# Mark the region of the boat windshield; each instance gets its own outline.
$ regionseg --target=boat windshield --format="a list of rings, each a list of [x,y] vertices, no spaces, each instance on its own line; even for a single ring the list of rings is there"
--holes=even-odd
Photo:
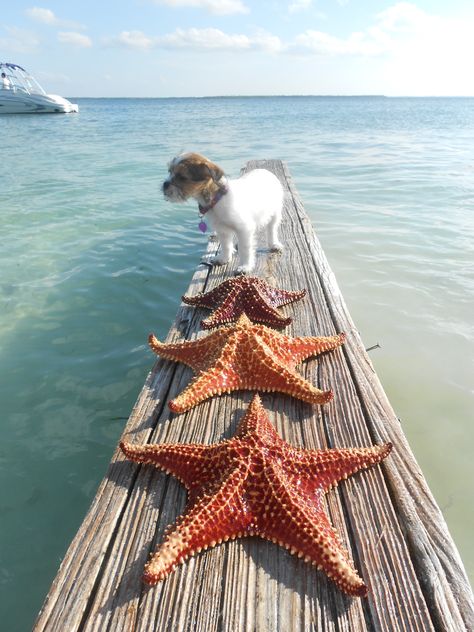
[[[29,94],[37,94],[46,95],[46,93],[36,80],[24,69],[16,64],[0,62],[0,90],[4,89],[11,90],[14,92],[21,92]]]

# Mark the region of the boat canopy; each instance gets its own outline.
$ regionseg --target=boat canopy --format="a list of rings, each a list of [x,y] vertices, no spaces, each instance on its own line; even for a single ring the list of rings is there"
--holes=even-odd
[[[10,83],[9,89],[15,92],[24,92],[28,94],[39,94],[44,95],[46,94],[44,90],[36,80],[23,68],[17,64],[4,62],[0,62],[0,74],[5,74]]]
[[[4,67],[13,69],[14,70],[18,69],[24,72],[26,72],[26,70],[20,66],[16,64],[6,63],[0,63],[0,68],[4,66]]]

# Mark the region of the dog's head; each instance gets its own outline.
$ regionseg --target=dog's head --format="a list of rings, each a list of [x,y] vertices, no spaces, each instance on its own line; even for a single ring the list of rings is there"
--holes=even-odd
[[[223,170],[205,157],[197,153],[187,153],[178,156],[171,161],[169,165],[169,175],[163,184],[163,192],[166,199],[173,202],[184,202],[190,197],[208,202],[212,199],[220,187],[219,182],[224,175]]]

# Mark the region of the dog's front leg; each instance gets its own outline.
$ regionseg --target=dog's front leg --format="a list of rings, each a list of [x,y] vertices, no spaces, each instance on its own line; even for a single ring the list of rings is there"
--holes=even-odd
[[[281,220],[281,215],[276,215],[270,222],[267,227],[267,235],[268,245],[271,251],[280,252],[283,250],[283,246],[278,237],[278,232]]]
[[[232,258],[234,252],[233,235],[232,231],[230,231],[220,228],[222,229],[216,230],[217,239],[219,240],[220,244],[220,251],[218,255],[211,260],[211,263],[218,265],[222,265],[228,263]]]
[[[241,232],[237,232],[237,236],[239,252],[239,262],[240,264],[236,271],[237,274],[244,274],[249,273],[255,268],[255,230],[250,231],[248,229]]]

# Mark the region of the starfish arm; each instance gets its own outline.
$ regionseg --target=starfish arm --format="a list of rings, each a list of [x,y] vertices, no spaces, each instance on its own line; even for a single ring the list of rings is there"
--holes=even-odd
[[[216,349],[224,344],[229,333],[224,329],[220,329],[196,340],[179,343],[162,343],[151,333],[149,337],[149,345],[153,352],[165,359],[181,362],[189,366],[195,371],[202,370],[212,359],[216,353]]]
[[[202,307],[212,309],[219,305],[227,293],[230,283],[233,279],[230,279],[225,281],[213,289],[207,292],[200,293],[192,297],[186,295],[182,296],[182,301],[189,305],[193,305],[198,307]]]
[[[266,504],[267,518],[260,526],[260,536],[279,544],[306,561],[312,563],[322,570],[347,594],[355,596],[366,596],[367,588],[355,569],[337,533],[330,523],[323,507],[323,496],[321,491],[308,500],[304,495],[300,495],[297,489],[289,484],[282,469],[275,465],[272,469],[272,476],[267,477],[271,498]]]
[[[146,444],[138,445],[121,441],[120,447],[124,455],[129,459],[139,463],[149,464],[176,477],[190,490],[198,485],[209,476],[209,472],[214,454],[219,448],[213,445],[189,444]]]
[[[244,389],[285,393],[309,403],[318,404],[326,403],[332,399],[333,395],[332,391],[323,391],[317,388],[294,371],[289,368],[273,353],[271,348],[257,335],[247,347],[245,357],[242,353],[239,358],[243,366],[240,367],[240,383],[235,389]],[[252,374],[244,369],[249,365],[253,367]]]
[[[324,511],[296,511],[292,508],[292,515],[288,517],[285,541],[280,540],[282,534],[277,527],[269,538],[277,541],[299,557],[304,557],[304,561],[313,563],[319,570],[323,570],[344,592],[350,595],[363,597],[367,595],[367,587],[355,569],[345,548],[342,544],[337,533],[330,523]]]
[[[243,488],[246,476],[246,469],[242,467],[232,471],[212,494],[202,494],[190,508],[188,512],[170,529],[164,541],[145,566],[144,581],[152,585],[164,579],[177,565],[196,553],[230,539],[243,536],[251,522],[252,518],[242,500]]]
[[[311,485],[311,478],[318,480],[317,486],[326,491],[338,482],[359,471],[370,467],[378,463],[388,456],[392,449],[391,443],[364,448],[358,448],[315,450],[299,451],[301,455],[300,467],[301,477]]]
[[[297,301],[302,299],[306,294],[306,289],[299,291],[291,291],[283,290],[276,288],[270,286],[266,284],[266,288],[262,289],[262,294],[264,293],[268,301],[272,307],[279,307],[290,304]]]
[[[239,300],[241,292],[238,288],[232,288],[222,302],[209,317],[202,321],[201,325],[203,329],[209,329],[233,322],[237,320],[244,310],[244,306],[242,300]]]
[[[293,338],[282,334],[279,343],[278,356],[287,366],[293,368],[303,360],[335,349],[344,343],[346,335],[343,332],[334,336],[320,337],[301,337]],[[268,345],[270,340],[267,332],[263,332],[262,337]]]
[[[267,293],[262,291],[260,287],[254,285],[249,287],[248,292],[242,297],[245,312],[251,321],[264,323],[279,327],[284,327],[288,325],[292,322],[291,318],[282,317],[277,310],[275,305],[267,298]]]
[[[181,413],[188,410],[197,404],[215,395],[219,395],[223,393],[228,393],[239,388],[239,381],[238,376],[231,366],[227,366],[220,359],[213,367],[208,370],[200,372],[182,392],[175,398],[168,403],[171,410],[176,413]]]
[[[275,428],[269,420],[258,393],[255,393],[249,405],[245,414],[240,421],[236,432],[234,438],[244,439],[253,434],[259,438],[260,442],[268,447],[279,444],[281,440]]]

